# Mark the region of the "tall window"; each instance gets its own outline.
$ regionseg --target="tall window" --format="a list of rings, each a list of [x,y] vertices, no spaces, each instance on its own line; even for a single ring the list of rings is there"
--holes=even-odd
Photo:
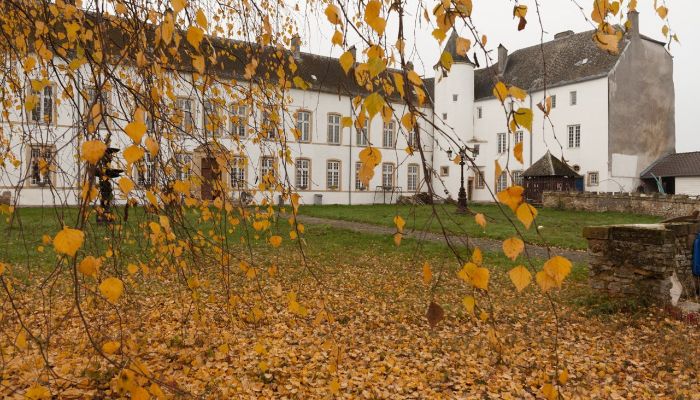
[[[264,156],[266,157],[262,157],[261,162],[261,176],[264,177],[268,175],[274,176],[274,167],[275,161],[274,157]]]
[[[340,161],[334,160],[328,160],[327,163],[327,188],[330,190],[336,190],[340,189]]]
[[[192,155],[189,153],[176,153],[175,156],[176,165],[175,167],[176,171],[177,179],[182,180],[187,180],[191,177],[192,169]]]
[[[178,98],[176,101],[176,115],[178,119],[178,128],[183,132],[188,133],[192,132],[194,125],[194,118],[193,101],[189,98]]]
[[[568,125],[568,148],[579,148],[581,140],[581,128],[579,124],[575,125]]]
[[[296,160],[295,167],[296,167],[295,180],[297,189],[306,190],[310,189],[310,159],[300,159],[302,158]]]
[[[474,144],[473,147],[473,154],[474,156],[478,156],[480,152],[480,144]]]
[[[523,142],[523,131],[516,131],[514,135],[514,142],[515,144]]]
[[[497,193],[502,191],[506,189],[508,186],[507,176],[507,172],[503,171],[499,177],[497,177],[496,186],[496,191]]]
[[[338,114],[328,114],[327,137],[327,142],[330,144],[340,144],[341,128],[341,116]]]
[[[513,171],[512,174],[513,183],[514,185],[523,186],[523,171],[521,170],[516,170],[518,171]]]
[[[485,187],[485,183],[484,174],[483,168],[478,168],[475,172],[475,188],[479,189],[483,189]]]
[[[53,85],[49,84],[41,90],[32,92],[37,101],[31,112],[31,121],[39,123],[53,123],[54,94]]]
[[[221,136],[224,127],[222,114],[221,111],[221,107],[216,104],[212,101],[205,101],[203,105],[203,126],[206,132],[215,137]]]
[[[575,91],[571,91],[570,94],[570,105],[575,106],[573,105],[577,105],[577,92]]]
[[[246,168],[247,160],[243,157],[238,156],[233,158],[232,162],[230,178],[231,187],[235,189],[245,189],[247,178],[246,180],[247,170]]]
[[[394,140],[395,132],[395,122],[391,121],[383,124],[383,133],[382,137],[383,141],[383,147],[388,148],[393,148],[395,139]]]
[[[407,191],[418,191],[419,175],[419,164],[408,164],[407,169]]]
[[[300,141],[305,142],[311,142],[311,112],[307,111],[297,111],[296,118],[297,118],[297,122],[296,126],[299,132],[300,137]]]
[[[557,100],[557,96],[555,95],[551,95],[551,107],[552,109],[556,108]]]
[[[248,118],[248,107],[245,105],[232,105],[231,108],[231,130],[230,128],[231,135],[240,137],[241,138],[245,137],[247,132]]]
[[[482,107],[477,107],[477,117],[478,119],[482,119],[483,114],[483,110]]]
[[[365,120],[364,124],[362,129],[356,130],[356,144],[359,146],[367,146],[369,141],[369,124],[367,120]]]
[[[499,154],[505,153],[507,150],[507,138],[506,133],[498,133],[497,140],[497,149]]]
[[[137,166],[138,175],[138,184],[143,187],[147,187],[152,186],[155,182],[155,161],[149,152],[146,152],[144,156],[143,160],[141,164]]]
[[[277,128],[278,115],[276,111],[263,110],[262,113],[261,127],[263,132],[263,137],[267,139],[275,139],[278,135],[278,126]]]
[[[588,175],[588,185],[591,186],[598,186],[599,182],[599,173],[597,172],[589,172]]]
[[[52,170],[55,169],[56,162],[55,157],[55,152],[52,146],[40,145],[32,145],[30,151],[30,184],[39,186],[50,185],[52,180],[51,178]]]
[[[366,190],[366,187],[362,182],[360,178],[360,171],[362,166],[362,162],[356,162],[355,167],[355,189],[358,190]]]
[[[390,163],[382,163],[382,186],[385,188],[394,188],[394,175],[395,169],[394,164]]]
[[[408,145],[413,148],[416,148],[418,144],[417,135],[415,131],[413,130],[412,130],[408,132],[407,137]]]

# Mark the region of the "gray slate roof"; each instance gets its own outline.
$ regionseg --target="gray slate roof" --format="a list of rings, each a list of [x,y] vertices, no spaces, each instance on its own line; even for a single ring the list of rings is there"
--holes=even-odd
[[[523,177],[543,177],[548,176],[571,177],[579,177],[581,176],[564,162],[554,156],[548,151],[547,151],[545,155],[536,162],[529,168],[523,172]]]
[[[591,79],[597,77],[606,75],[612,70],[620,55],[612,55],[600,49],[593,40],[594,30],[576,33],[540,44],[517,50],[508,55],[503,81],[529,91],[542,89],[544,85],[544,69],[542,53],[545,55],[547,87]],[[497,63],[492,66],[475,71],[475,100],[493,96],[492,91],[497,75]],[[626,46],[627,40],[620,40],[620,51]]]
[[[640,177],[644,179],[649,179],[655,177],[671,177],[694,176],[700,176],[700,152],[687,152],[685,153],[676,153],[667,155],[654,162],[641,173]]]

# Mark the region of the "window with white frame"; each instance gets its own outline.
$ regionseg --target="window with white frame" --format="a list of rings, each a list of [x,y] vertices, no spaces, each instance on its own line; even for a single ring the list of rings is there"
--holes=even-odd
[[[588,186],[598,186],[599,184],[599,173],[597,172],[588,172]]]
[[[356,144],[359,146],[367,146],[369,142],[369,124],[367,120],[366,121],[365,119],[364,124],[362,129],[356,129]]]
[[[475,172],[475,188],[480,189],[484,188],[485,186],[484,172],[482,167],[479,167]]]
[[[393,121],[383,123],[383,130],[382,141],[383,147],[388,148],[393,148],[395,139],[395,125],[394,121]]]
[[[382,186],[385,188],[393,188],[394,184],[395,168],[393,163],[382,163]]]
[[[248,109],[247,105],[239,105],[233,104],[230,109],[231,117],[230,119],[231,123],[231,127],[230,131],[232,136],[236,136],[242,138],[246,137],[248,125]]]
[[[568,125],[568,148],[580,148],[581,140],[581,127],[578,123],[577,125]]]
[[[366,190],[366,187],[362,182],[360,178],[360,171],[362,167],[362,162],[356,162],[355,165],[355,189],[358,190]]]
[[[413,130],[410,130],[407,134],[407,138],[408,144],[410,147],[415,149],[418,145],[417,133]]]
[[[273,111],[263,110],[262,113],[261,125],[263,138],[268,139],[275,139],[278,135],[278,126],[277,122],[278,116],[277,112]]]
[[[497,149],[499,154],[505,153],[507,150],[507,137],[506,133],[498,133],[497,140]]]
[[[336,160],[327,160],[327,190],[340,190],[340,161]]]
[[[508,187],[508,178],[507,173],[508,172],[504,171],[497,177],[496,184],[496,193],[500,192],[504,190]]]
[[[137,179],[139,186],[143,187],[147,187],[152,186],[155,182],[155,161],[149,152],[146,152],[142,160],[137,167]]]
[[[310,160],[308,159],[298,158],[295,163],[295,181],[297,189],[306,190],[310,189]]]
[[[49,145],[32,145],[30,149],[30,184],[36,186],[41,186],[50,185],[52,181],[52,172],[55,168],[56,164],[54,147]]]
[[[512,177],[513,183],[514,185],[523,186],[523,171],[521,170],[517,170],[512,172]]]
[[[337,114],[328,114],[327,135],[327,142],[330,144],[340,144],[341,138],[341,115]]]
[[[274,157],[267,156],[263,156],[261,160],[261,176],[264,177],[270,175],[270,176],[274,176],[275,172],[274,171],[275,161]]]
[[[231,187],[235,189],[245,189],[247,180],[247,159],[241,156],[237,156],[233,158],[231,168],[230,179]]]
[[[32,121],[38,123],[53,123],[55,98],[54,97],[54,90],[53,85],[49,84],[39,91],[34,91],[33,94],[36,98],[36,102],[30,116]]]
[[[207,101],[203,102],[203,126],[205,131],[213,137],[220,137],[223,131],[224,127],[223,118],[220,106],[213,101]]]
[[[570,94],[570,105],[575,106],[573,105],[577,105],[577,91],[571,91]]]
[[[452,97],[453,98],[453,102],[457,102],[458,98],[458,95],[457,94],[453,94]]]
[[[192,99],[188,98],[178,98],[176,101],[176,115],[178,119],[178,128],[183,132],[188,133],[192,132],[194,125],[194,114],[193,103]]]
[[[480,151],[480,144],[474,144],[473,147],[472,152],[475,157],[479,155]]]
[[[299,140],[302,142],[311,142],[311,112],[302,110],[298,110],[296,114],[297,121],[296,126],[299,132]]]
[[[175,167],[177,179],[182,180],[187,180],[191,177],[192,169],[192,153],[175,153],[175,160],[176,164]]]
[[[524,136],[523,131],[516,131],[514,134],[514,143],[517,144],[523,142],[523,138]]]
[[[419,183],[419,164],[408,164],[407,169],[407,191],[417,191]]]
[[[482,119],[483,114],[483,110],[482,107],[477,107],[477,117],[478,119]]]
[[[557,101],[557,97],[556,95],[552,95],[550,96],[551,100],[551,107],[552,109],[556,108]]]

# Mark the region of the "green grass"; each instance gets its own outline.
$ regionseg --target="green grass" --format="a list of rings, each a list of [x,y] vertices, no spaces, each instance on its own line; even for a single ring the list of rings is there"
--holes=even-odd
[[[578,211],[567,211],[551,209],[538,209],[537,221],[529,231],[525,232],[525,237],[528,242],[539,244],[546,244],[557,247],[583,250],[588,246],[582,235],[583,226],[658,222],[660,217],[610,212],[602,212],[598,213]],[[400,214],[406,221],[406,229],[440,232],[440,224],[433,214],[431,206],[377,205],[357,205],[353,206],[337,205],[313,206],[308,205],[300,207],[300,214],[325,218],[367,223],[386,226],[394,226],[393,217]],[[495,204],[472,204],[469,209],[476,213],[482,213],[487,216],[488,223],[485,230],[475,223],[473,215],[456,215],[454,205],[436,205],[440,220],[450,232],[458,234],[465,233],[474,237],[482,237],[502,240],[514,235],[514,229],[509,220],[513,220],[518,228],[524,231],[524,227],[517,220],[511,211],[505,206],[505,216]],[[541,226],[540,237],[537,233],[534,225]]]

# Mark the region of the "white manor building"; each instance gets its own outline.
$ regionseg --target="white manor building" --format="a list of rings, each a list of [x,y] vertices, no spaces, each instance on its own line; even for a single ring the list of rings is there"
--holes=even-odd
[[[474,167],[464,169],[470,201],[492,201],[491,191],[496,192],[512,184],[521,184],[521,173],[548,151],[563,159],[584,177],[585,191],[634,191],[640,184],[640,172],[653,161],[675,151],[673,63],[663,44],[639,34],[637,13],[631,13],[632,29],[626,33],[617,56],[603,52],[593,41],[591,32],[557,34],[553,40],[509,53],[502,45],[498,50],[498,62],[489,68],[478,69],[469,58],[456,55],[454,34],[445,45],[455,62],[450,72],[424,82],[430,100],[422,111],[433,117],[433,123],[476,150]],[[404,150],[417,139],[405,135],[398,120],[387,123],[375,116],[362,135],[341,124],[341,117],[351,115],[357,84],[341,68],[337,59],[293,51],[299,75],[312,85],[309,90],[290,89],[291,103],[281,121],[287,129],[297,127],[302,137],[297,141],[288,132],[294,171],[285,171],[307,204],[314,202],[314,195],[323,195],[323,204],[363,204],[396,200],[396,196],[425,191],[425,178],[418,150],[411,156]],[[38,93],[39,103],[31,113],[14,110],[1,119],[3,134],[18,162],[6,162],[0,173],[0,190],[7,201],[22,206],[48,206],[61,203],[76,204],[80,195],[78,150],[76,123],[86,112],[85,105],[56,101],[63,88],[51,83]],[[179,174],[199,174],[206,179],[216,174],[234,189],[256,184],[274,165],[264,145],[257,144],[245,147],[247,162],[217,171],[206,144],[183,141],[175,150],[161,143],[160,157],[171,157],[191,164],[191,170]],[[448,158],[448,150],[457,151],[443,136],[435,134],[430,124],[421,123],[423,151],[434,171],[435,194],[457,197],[461,168]],[[528,91],[525,104],[535,112],[533,131],[508,134],[502,103],[492,95],[493,84],[499,79]],[[239,114],[246,124],[228,122],[216,142],[231,151],[238,145],[227,133],[235,132],[241,141],[254,141],[255,128],[265,123],[268,109],[253,111],[235,107],[228,111]],[[177,105],[186,116],[181,124],[205,127],[208,117],[215,106],[195,94],[184,78],[178,87]],[[382,150],[383,158],[367,188],[358,179],[359,153],[369,144]],[[144,167],[131,176],[138,186],[145,188],[161,173],[147,154]],[[551,124],[536,107],[543,99],[546,93],[552,97]],[[132,142],[123,132],[112,138],[112,146],[123,149]],[[523,165],[508,150],[517,142],[523,142]],[[203,198],[212,198],[212,189],[204,182],[196,191]],[[512,172],[495,177],[494,159]],[[120,131],[130,116],[114,119],[112,128]],[[48,160],[52,168],[39,168],[40,160]],[[402,104],[395,103],[396,115],[403,115]]]

